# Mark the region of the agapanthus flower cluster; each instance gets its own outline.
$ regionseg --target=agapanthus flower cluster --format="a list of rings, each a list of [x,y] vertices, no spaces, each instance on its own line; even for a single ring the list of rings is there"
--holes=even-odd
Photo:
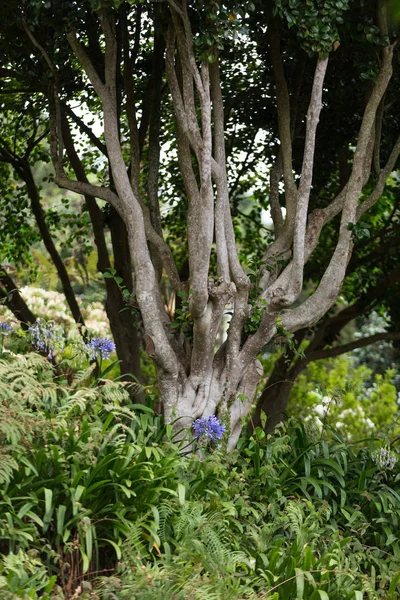
[[[196,439],[207,438],[212,441],[216,441],[222,438],[226,428],[219,420],[215,415],[211,415],[211,416],[207,418],[203,417],[194,421],[193,426],[194,431]]]
[[[382,469],[393,470],[395,466],[398,461],[398,457],[396,455],[393,451],[386,447],[382,447],[378,450],[372,452],[371,457],[373,461],[378,467]]]
[[[0,334],[6,334],[12,331],[12,327],[6,322],[0,322]]]
[[[45,321],[38,318],[35,323],[28,328],[28,332],[30,336],[32,346],[38,351],[46,354],[48,359],[51,360],[57,351],[63,351],[65,344],[65,337],[64,330],[61,326],[57,325],[50,321]]]
[[[115,350],[115,345],[113,341],[107,338],[101,337],[95,337],[86,343],[86,348],[88,352],[89,358],[94,359],[98,357],[102,359],[108,358],[111,353]]]

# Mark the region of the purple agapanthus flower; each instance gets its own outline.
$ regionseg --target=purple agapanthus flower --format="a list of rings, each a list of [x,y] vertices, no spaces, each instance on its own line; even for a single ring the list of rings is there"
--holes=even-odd
[[[54,322],[37,319],[38,320],[28,328],[28,333],[30,334],[31,344],[37,351],[46,353],[49,360],[53,360],[56,351],[63,351],[65,342],[64,337],[64,331],[62,327],[53,323]]]
[[[115,345],[113,341],[107,338],[97,337],[87,342],[86,346],[89,352],[89,356],[93,358],[99,356],[103,359],[108,358],[111,353],[115,350]]]
[[[222,438],[226,428],[219,420],[215,415],[212,415],[207,418],[203,417],[194,421],[193,424],[193,428],[197,439],[203,438],[207,438],[212,441],[216,441]]]
[[[12,330],[12,328],[8,323],[4,322],[0,322],[0,334],[3,333],[11,332]]]

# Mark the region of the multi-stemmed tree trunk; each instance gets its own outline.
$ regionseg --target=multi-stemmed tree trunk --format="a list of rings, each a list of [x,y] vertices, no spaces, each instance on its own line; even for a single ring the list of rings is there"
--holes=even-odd
[[[229,418],[229,450],[235,446],[262,372],[258,357],[267,343],[277,335],[288,335],[313,325],[327,313],[338,296],[352,250],[354,228],[362,216],[377,202],[400,154],[400,136],[394,144],[378,174],[369,195],[361,195],[370,175],[372,157],[381,137],[374,134],[378,111],[391,79],[394,48],[387,35],[383,2],[378,2],[381,32],[386,40],[379,53],[379,68],[367,99],[354,148],[353,160],[348,178],[342,190],[321,208],[310,207],[317,128],[323,104],[325,74],[329,68],[329,54],[322,47],[316,59],[306,118],[302,165],[298,173],[294,173],[290,98],[280,46],[280,24],[277,17],[267,17],[270,57],[275,77],[279,151],[270,192],[270,203],[276,238],[267,248],[254,286],[239,259],[230,207],[225,138],[224,96],[219,75],[224,63],[213,42],[201,41],[201,17],[187,1],[166,0],[162,16],[165,40],[165,70],[175,116],[175,145],[186,194],[189,282],[181,282],[172,252],[163,237],[157,194],[159,144],[157,128],[150,130],[149,171],[143,170],[140,155],[141,144],[131,69],[132,59],[130,13],[124,6],[122,12],[100,2],[96,7],[96,26],[101,32],[102,45],[93,50],[92,32],[85,31],[86,13],[71,20],[64,32],[70,46],[70,62],[85,73],[100,104],[112,185],[108,187],[89,183],[85,176],[70,177],[65,168],[62,103],[68,101],[62,65],[36,24],[22,23],[34,51],[46,64],[51,84],[49,100],[52,157],[58,185],[86,196],[109,201],[125,223],[135,279],[134,288],[143,323],[146,349],[155,362],[166,421],[179,420],[179,426],[189,426],[195,418],[216,413]],[[312,295],[300,303],[305,265],[318,247],[321,230],[335,218],[339,222],[334,249],[324,273]],[[160,262],[171,287],[189,298],[188,326],[192,329],[192,336],[172,321],[165,309],[160,286]],[[228,309],[231,314],[226,340],[220,341],[220,325]],[[163,45],[158,44],[153,74],[162,63]],[[121,121],[124,115],[130,133],[122,140]],[[209,25],[220,17],[217,8],[215,13],[203,22]],[[217,273],[212,275],[211,256],[216,256]],[[126,160],[127,136],[130,143],[130,160]],[[191,30],[200,21],[200,34]],[[251,319],[252,329],[245,328]],[[148,175],[148,186],[142,181]]]

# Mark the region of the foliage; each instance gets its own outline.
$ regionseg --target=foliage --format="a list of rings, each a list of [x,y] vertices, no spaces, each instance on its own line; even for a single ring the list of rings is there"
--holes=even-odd
[[[335,427],[345,439],[358,440],[375,432],[382,434],[390,430],[400,433],[400,416],[397,401],[397,390],[393,384],[394,370],[388,370],[383,374],[375,374],[363,365],[355,366],[355,359],[347,355],[333,359],[316,361],[309,364],[303,374],[299,375],[293,387],[287,413],[322,428],[325,423]]]
[[[323,53],[327,54],[332,50],[334,43],[340,41],[340,35],[337,27],[344,22],[343,16],[349,8],[350,0],[327,0],[316,2],[312,0],[299,1],[289,0],[276,0],[274,10],[276,14],[278,14],[285,19],[289,28],[294,28],[301,45],[311,56],[314,53]],[[373,28],[373,33],[379,33],[379,29]]]
[[[144,536],[149,536],[150,548],[153,544],[151,508],[154,502],[176,493],[176,467],[181,462],[177,449],[170,448],[167,456],[168,441],[161,444],[163,430],[145,407],[131,405],[126,384],[105,382],[97,389],[76,389],[58,385],[53,381],[51,364],[40,356],[32,355],[2,361],[0,373],[1,426],[2,452],[8,459],[0,467],[4,486],[0,509],[0,545],[1,553],[38,550],[50,574],[58,573],[61,586],[68,588],[67,582],[90,570],[101,568],[102,561],[113,561],[120,556],[120,546],[130,527],[130,521],[143,518],[142,529]]]
[[[100,598],[110,598],[113,591],[121,600],[134,597],[140,600],[161,599],[202,599],[271,598],[289,600],[297,598],[394,598],[398,579],[397,574],[400,497],[395,490],[399,479],[399,471],[378,471],[367,448],[356,453],[335,434],[318,439],[311,430],[307,433],[303,426],[290,423],[287,428],[281,428],[276,438],[267,438],[259,428],[255,436],[243,441],[238,451],[227,457],[222,450],[200,460],[193,457],[186,465],[183,475],[185,495],[158,508],[158,529],[162,554],[149,561],[148,553],[133,539],[127,541],[120,572],[115,577],[101,580],[97,588]]]
[[[4,489],[0,507],[0,591],[3,598],[70,598],[76,593],[87,599],[192,600],[280,599],[319,598],[334,600],[365,598],[396,598],[398,579],[396,575],[400,552],[400,470],[396,446],[387,439],[373,439],[360,449],[347,443],[327,424],[323,432],[290,421],[270,437],[260,428],[240,440],[237,450],[227,455],[224,440],[201,454],[184,454],[172,440],[172,428],[145,408],[131,404],[125,383],[105,382],[97,388],[57,386],[52,367],[45,358],[34,354],[23,357],[9,357],[0,362],[1,451],[10,461],[0,461]]]

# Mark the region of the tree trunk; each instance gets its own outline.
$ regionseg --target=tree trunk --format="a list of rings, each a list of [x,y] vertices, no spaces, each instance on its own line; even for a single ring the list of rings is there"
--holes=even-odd
[[[139,184],[147,175],[140,162],[133,160],[128,174],[120,133],[121,50],[116,15],[111,11],[101,11],[99,21],[104,37],[104,69],[100,75],[83,31],[69,30],[66,35],[72,50],[88,77],[101,103],[104,120],[104,133],[112,185],[107,187],[70,179],[64,169],[62,136],[57,111],[59,104],[57,81],[54,87],[54,99],[50,103],[52,142],[50,146],[58,184],[102,199],[110,203],[123,219],[128,233],[131,263],[135,272],[135,290],[145,332],[146,349],[155,362],[167,423],[179,419],[181,427],[189,427],[195,418],[215,414],[229,418],[228,451],[236,445],[244,419],[248,414],[260,376],[257,356],[280,331],[294,333],[315,324],[330,310],[339,294],[353,246],[353,227],[381,196],[386,180],[394,168],[400,154],[400,136],[395,143],[385,166],[380,172],[372,192],[363,202],[359,201],[368,178],[376,113],[392,75],[393,44],[382,48],[379,72],[366,104],[355,146],[350,175],[345,187],[321,209],[310,206],[317,128],[323,104],[324,81],[328,62],[327,52],[321,52],[317,58],[307,114],[301,117],[305,130],[302,165],[297,168],[293,156],[291,123],[297,122],[290,109],[290,96],[281,49],[279,18],[266,19],[272,65],[275,76],[279,142],[281,152],[286,214],[284,226],[278,196],[274,214],[278,220],[277,235],[263,256],[256,284],[252,283],[240,262],[230,208],[225,140],[226,135],[223,100],[218,61],[197,60],[187,2],[177,3],[169,0],[170,20],[165,30],[167,41],[165,66],[175,114],[177,155],[187,200],[187,230],[190,276],[188,301],[194,336],[187,350],[180,329],[174,327],[164,309],[158,273],[149,250],[150,243],[157,246],[170,282],[177,291],[183,291],[171,251],[155,228]],[[301,301],[306,264],[318,246],[322,227],[341,214],[335,248],[314,292]],[[126,93],[126,111],[131,143],[131,157],[137,158],[138,137],[135,104],[129,101],[131,78]],[[227,338],[215,353],[216,340],[227,304],[233,308]],[[270,406],[271,425],[286,407],[282,389]],[[254,332],[241,343],[247,318],[254,318],[262,305],[263,313]],[[295,363],[288,373],[285,391],[306,363],[291,356]],[[281,384],[284,367],[280,361],[271,383]],[[219,280],[212,279],[211,258],[215,248]],[[140,131],[147,130],[148,104],[144,103]],[[29,37],[48,63],[49,57],[30,31]],[[115,242],[125,245],[125,237],[114,235]]]
[[[52,237],[47,225],[44,212],[42,208],[38,191],[29,163],[25,161],[22,168],[19,171],[27,186],[29,197],[31,201],[31,208],[41,235],[44,244],[57,271],[63,290],[66,299],[72,315],[75,321],[79,325],[84,325],[84,320],[74,292],[71,283],[68,273],[61,257],[55,245]]]
[[[267,419],[265,429],[267,433],[272,433],[277,425],[284,419],[288,404],[291,390],[298,375],[304,370],[308,363],[307,359],[299,359],[296,363],[292,364],[286,356],[281,356],[276,362],[272,373],[268,380],[267,384],[257,402],[256,408],[252,418],[252,426],[261,426],[261,411],[265,412]]]
[[[0,283],[2,287],[0,290],[0,297],[1,303],[7,307],[21,323],[22,328],[26,330],[30,325],[36,321],[36,316],[31,311],[21,296],[13,280],[6,272],[4,268],[0,267]]]
[[[201,383],[195,388],[190,378],[185,379],[168,377],[163,373],[158,372],[158,378],[164,409],[164,415],[166,423],[173,423],[177,431],[190,428],[195,419],[217,414],[229,431],[227,446],[228,451],[232,451],[235,447],[254,398],[257,385],[262,375],[262,367],[259,361],[255,360],[245,371],[241,377],[228,377],[225,358],[217,354],[211,368],[205,373]]]
[[[140,363],[140,335],[130,311],[126,307],[120,289],[113,278],[105,278],[106,292],[106,311],[115,344],[118,358],[121,362],[120,367],[121,373],[127,381],[131,379],[127,376],[131,374],[140,382],[142,378]],[[133,287],[131,265],[126,239],[126,229],[120,218],[112,208],[112,214],[110,225],[114,255],[114,265],[117,275],[123,278],[123,283],[131,293]],[[105,216],[99,207],[95,198],[86,194],[85,199],[92,225],[98,258],[97,268],[103,274],[111,268],[111,264],[104,233],[104,220]],[[74,146],[67,119],[63,118],[63,135],[69,160],[78,180],[87,182],[85,171]],[[134,395],[136,401],[144,402],[144,396],[141,391]]]
[[[106,281],[112,281],[114,285],[113,289],[108,289],[107,300],[107,313],[111,322],[118,355],[121,361],[121,374],[128,376],[133,374],[138,381],[142,382],[142,377],[140,365],[140,354],[141,336],[135,319],[126,305],[120,290],[114,280],[107,279]],[[133,287],[132,267],[130,257],[126,228],[121,218],[112,208],[112,216],[109,222],[114,254],[114,267],[117,275],[123,279],[123,284],[132,295]],[[138,394],[135,399],[144,401],[144,394]]]

